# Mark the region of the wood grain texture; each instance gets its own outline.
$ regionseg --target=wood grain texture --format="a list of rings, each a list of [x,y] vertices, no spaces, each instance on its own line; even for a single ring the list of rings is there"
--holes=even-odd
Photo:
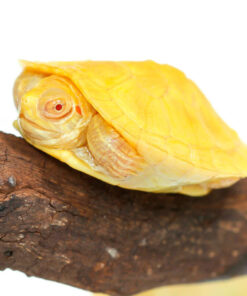
[[[247,180],[243,180],[229,189],[216,190],[206,197],[195,198],[172,194],[153,194],[126,190],[109,185],[76,171],[32,147],[22,139],[11,135],[0,133],[0,269],[9,268],[22,271],[28,274],[64,283],[92,291],[107,293],[111,295],[129,295],[159,286],[226,278],[247,273]]]

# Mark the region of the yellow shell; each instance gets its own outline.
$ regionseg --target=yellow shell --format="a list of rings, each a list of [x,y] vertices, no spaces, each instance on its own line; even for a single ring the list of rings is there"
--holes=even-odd
[[[60,62],[40,63],[23,61],[22,63],[25,68],[36,72],[60,75],[71,80],[100,115],[123,136],[126,141],[143,157],[148,164],[148,169],[142,174],[121,182],[94,170],[87,164],[79,160],[68,150],[49,149],[44,147],[37,147],[75,168],[109,183],[123,187],[140,190],[158,192],[178,192],[191,195],[202,195],[208,193],[211,189],[228,186],[247,175],[247,150],[235,131],[228,127],[216,113],[198,87],[179,70],[168,65],[162,65],[152,61],[134,62],[99,62],[95,61],[73,62]]]

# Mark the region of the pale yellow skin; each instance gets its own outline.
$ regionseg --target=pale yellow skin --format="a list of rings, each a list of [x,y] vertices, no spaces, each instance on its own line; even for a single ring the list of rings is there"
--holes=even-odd
[[[136,62],[96,62],[92,61],[78,62],[67,62],[35,63],[26,61],[22,64],[27,72],[34,71],[35,75],[60,77],[73,87],[73,129],[73,134],[69,133],[68,126],[63,123],[55,124],[57,133],[58,128],[67,138],[66,143],[60,142],[52,147],[51,139],[57,135],[54,131],[54,122],[41,120],[34,104],[35,98],[39,96],[41,88],[24,93],[19,103],[19,112],[27,115],[30,120],[48,129],[50,133],[47,142],[35,142],[30,135],[26,136],[20,119],[15,122],[15,126],[31,144],[78,170],[86,173],[111,184],[130,189],[155,192],[175,192],[197,196],[206,194],[213,188],[219,188],[231,185],[240,179],[247,176],[247,150],[246,145],[242,143],[236,132],[229,128],[216,113],[198,87],[180,71],[171,66],[158,64],[152,61]],[[108,170],[107,165],[111,165],[110,160],[100,163],[96,156],[102,151],[95,146],[105,140],[99,140],[91,120],[98,117],[98,134],[104,136],[106,129],[111,129],[119,135],[118,141],[123,140],[126,150],[131,151],[126,154],[127,161],[135,157],[133,168],[127,170],[118,177]],[[87,118],[83,123],[79,123],[78,115],[75,111],[75,104],[80,104],[82,110]],[[88,140],[94,138],[90,150],[94,156],[88,155],[84,148],[88,146]],[[117,149],[110,147],[115,154]],[[100,130],[105,123],[105,129]],[[87,135],[90,131],[91,138]]]

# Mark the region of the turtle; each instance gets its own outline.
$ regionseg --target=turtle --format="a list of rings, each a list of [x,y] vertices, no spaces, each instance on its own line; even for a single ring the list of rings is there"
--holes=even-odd
[[[151,60],[139,61],[102,61],[84,60],[86,61],[48,62],[21,61],[23,69],[14,84],[14,100],[18,113],[18,118],[14,122],[15,127],[30,144],[65,163],[75,169],[108,183],[127,189],[164,193],[177,193],[193,196],[202,196],[207,194],[213,189],[228,187],[247,176],[247,146],[242,142],[237,133],[222,120],[197,85],[177,68],[166,64],[160,64]]]

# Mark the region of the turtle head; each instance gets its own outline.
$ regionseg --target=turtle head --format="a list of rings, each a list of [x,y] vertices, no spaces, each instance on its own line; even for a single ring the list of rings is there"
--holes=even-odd
[[[93,108],[89,104],[80,92],[68,79],[54,75],[46,76],[42,74],[32,73],[24,71],[17,79],[14,88],[14,96],[15,102],[19,115],[17,120],[14,124],[16,128],[20,131],[23,137],[33,144],[49,148],[72,149],[80,146],[84,144],[86,140],[86,128],[94,112]]]

